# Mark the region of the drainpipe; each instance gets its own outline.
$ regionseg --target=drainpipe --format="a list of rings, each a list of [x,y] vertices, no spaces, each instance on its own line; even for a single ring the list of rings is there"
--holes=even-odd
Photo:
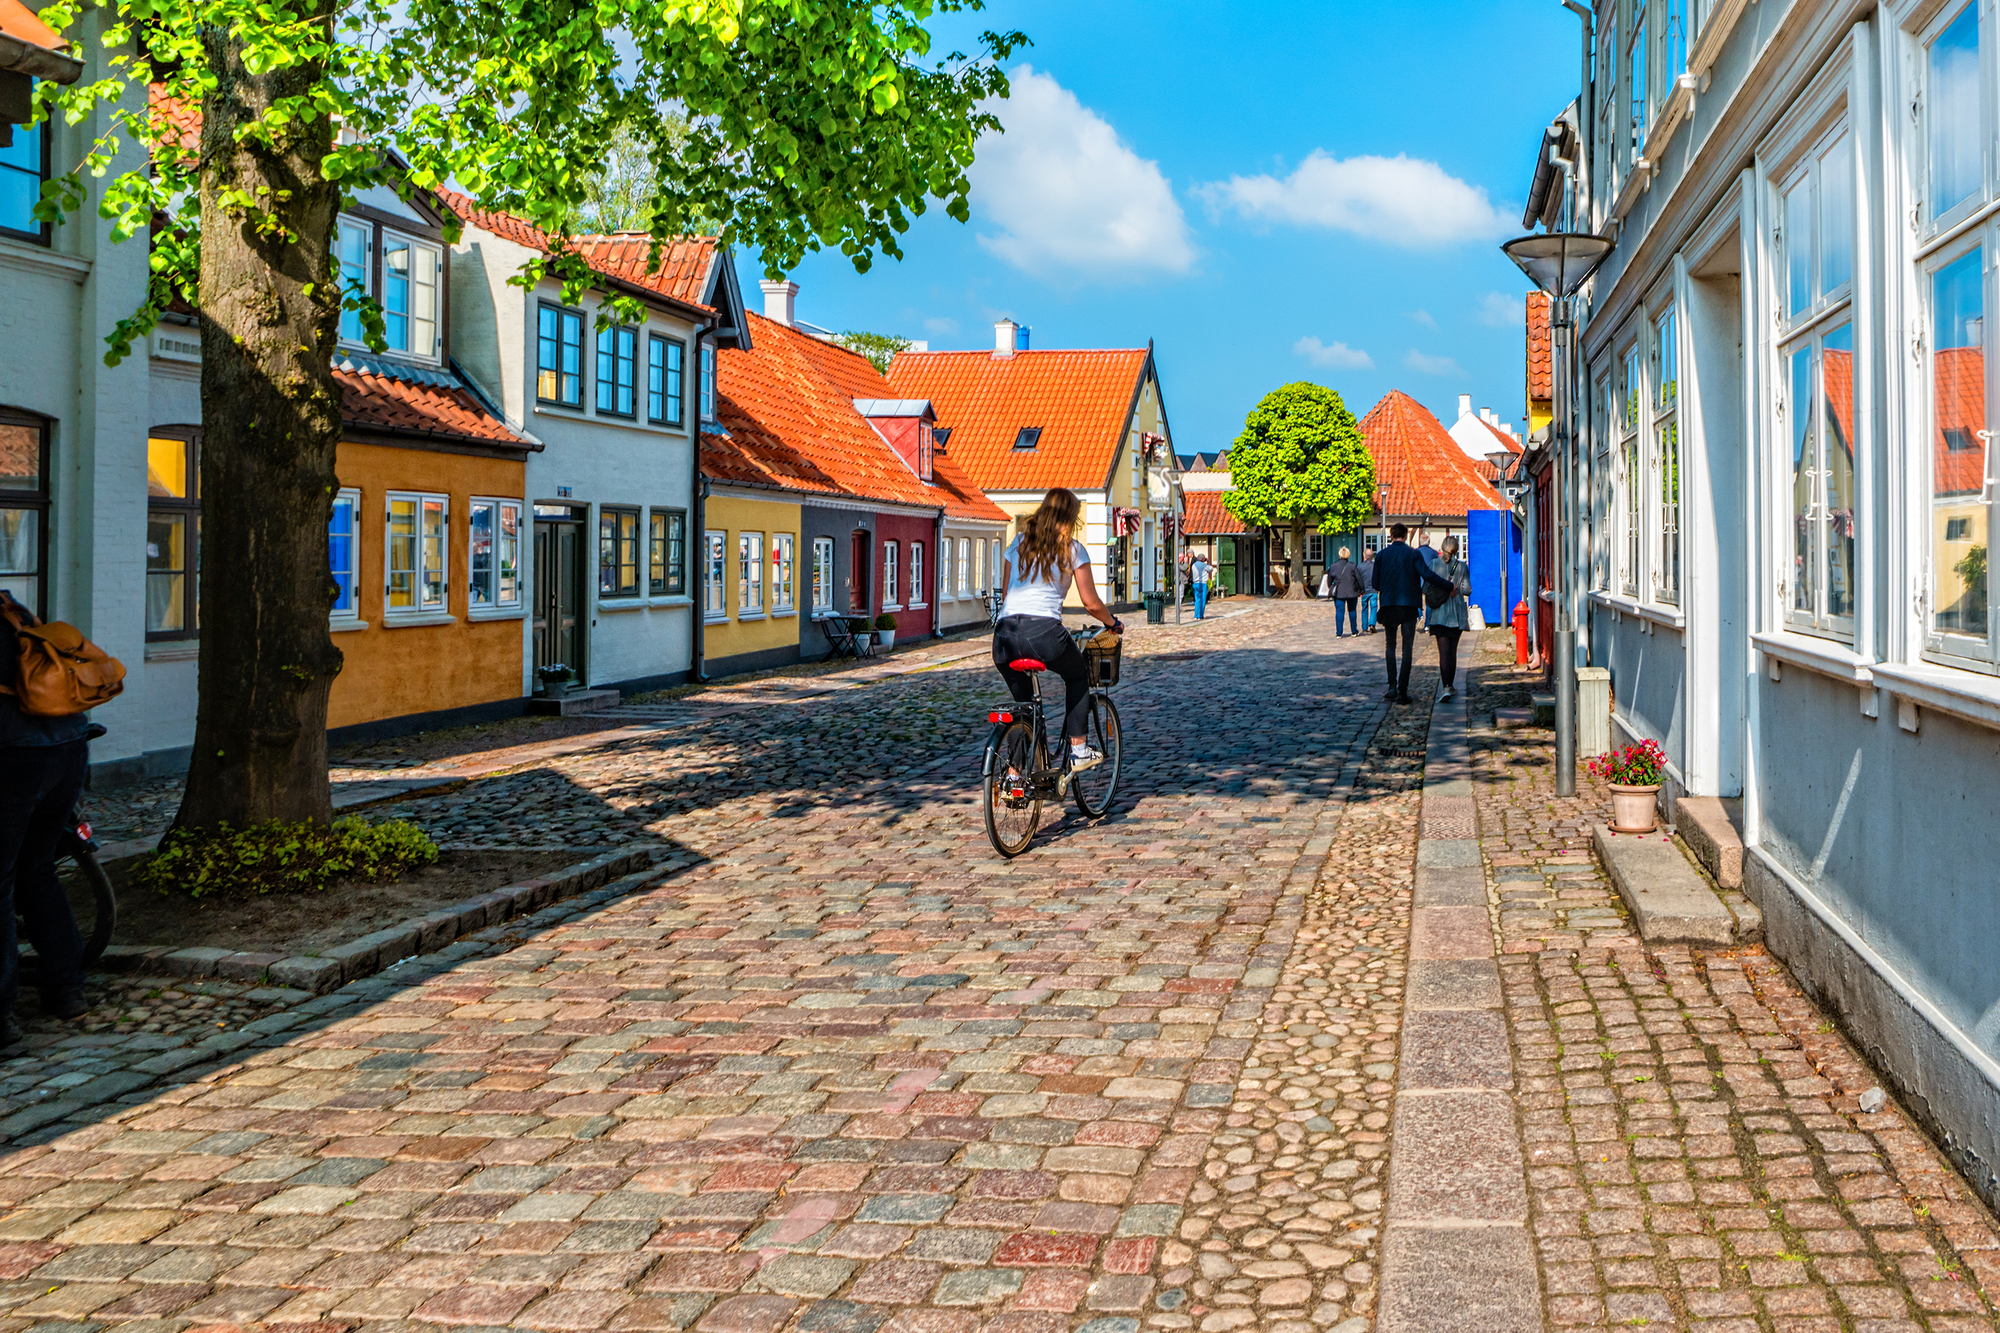
[[[934,584],[931,597],[932,637],[940,641],[945,635],[941,620],[942,604],[945,592],[943,580],[946,563],[944,557],[944,545],[947,539],[944,534],[945,518],[941,507],[934,524],[933,558],[926,577]]]
[[[688,545],[690,555],[697,541],[701,544],[700,561],[703,567],[702,578],[697,581],[691,577],[692,609],[690,682],[705,683],[710,679],[705,672],[706,575],[707,553],[706,547],[705,506],[710,486],[702,473],[700,461],[702,348],[705,341],[715,330],[718,322],[711,320],[695,328],[692,364],[696,380],[697,421],[692,436],[693,448],[691,488],[693,503]]]

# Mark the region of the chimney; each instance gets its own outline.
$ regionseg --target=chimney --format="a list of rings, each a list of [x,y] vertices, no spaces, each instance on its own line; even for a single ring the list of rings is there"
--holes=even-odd
[[[1030,340],[1031,330],[1029,326],[1018,326],[1016,337],[1016,348],[1020,351],[1030,350]]]
[[[1021,327],[1010,319],[1004,319],[995,323],[995,345],[994,356],[999,357],[1012,357],[1018,348],[1017,337]]]
[[[1470,394],[1460,394],[1458,398],[1458,416],[1461,421],[1472,414],[1472,398]]]
[[[759,283],[764,295],[764,315],[771,320],[789,327],[795,326],[794,306],[799,287],[796,283],[784,280],[764,280]]]

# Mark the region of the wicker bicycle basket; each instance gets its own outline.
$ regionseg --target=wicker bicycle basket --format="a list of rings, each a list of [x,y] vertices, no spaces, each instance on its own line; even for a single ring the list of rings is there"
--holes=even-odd
[[[1106,634],[1085,643],[1082,648],[1090,673],[1091,684],[1095,687],[1109,687],[1119,684],[1122,655],[1122,636]],[[1100,639],[1112,639],[1111,644],[1100,646]]]

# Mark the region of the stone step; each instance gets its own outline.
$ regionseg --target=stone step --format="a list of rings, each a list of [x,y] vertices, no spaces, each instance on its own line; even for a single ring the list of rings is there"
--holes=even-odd
[[[531,714],[570,716],[601,711],[617,706],[621,696],[619,691],[614,689],[584,689],[572,691],[556,699],[542,695],[530,696],[526,702],[526,711]]]
[[[1683,796],[1674,802],[1674,818],[1678,833],[1718,885],[1727,891],[1742,888],[1743,845],[1730,808],[1738,804],[1713,797]]]
[[[1662,829],[1648,834],[1619,834],[1603,823],[1593,826],[1595,850],[1610,879],[1631,912],[1640,935],[1647,944],[1683,944],[1707,948],[1728,948],[1745,941],[1736,916],[1693,866],[1671,835]]]

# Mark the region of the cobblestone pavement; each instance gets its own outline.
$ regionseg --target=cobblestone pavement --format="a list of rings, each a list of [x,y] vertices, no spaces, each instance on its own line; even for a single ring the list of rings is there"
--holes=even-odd
[[[1120,699],[1132,745],[1121,813],[1095,826],[1052,814],[1035,851],[1009,864],[986,848],[970,777],[992,680],[947,667],[794,713],[742,714],[473,785],[485,802],[413,801],[418,817],[447,837],[482,838],[513,817],[537,821],[522,840],[659,839],[677,850],[662,882],[481,958],[475,940],[289,1011],[318,1017],[238,1056],[38,1133],[6,1155],[0,1177],[0,1333],[66,1320],[172,1330],[215,1321],[406,1328],[461,1326],[891,1333],[1221,1327],[1365,1321],[1370,1214],[1379,1209],[1381,1066],[1393,1057],[1397,775],[1354,783],[1380,709],[1372,641],[1335,645],[1325,607],[1271,606],[1183,637],[1161,656],[1228,646],[1197,661],[1131,661]],[[1258,1158],[1270,1141],[1305,1145],[1271,1157],[1258,1196],[1262,1228],[1188,1214],[1219,1131]],[[1340,836],[1381,864],[1356,877],[1383,906],[1303,914]],[[1281,1012],[1319,1029],[1271,1040],[1262,1028]]]
[[[1689,1329],[1721,1333],[1948,1333],[1994,1329],[2000,1250],[1993,1219],[1894,1101],[1877,1107],[1876,1077],[1777,960],[1757,948],[1711,953],[1639,944],[1612,888],[1588,856],[1588,824],[1609,802],[1596,780],[1580,772],[1576,798],[1554,797],[1550,732],[1474,732],[1475,784],[1516,1064],[1533,1233],[1539,1250],[1548,1327]],[[1496,704],[1525,703],[1525,676],[1489,665],[1474,701],[1474,724]]]

